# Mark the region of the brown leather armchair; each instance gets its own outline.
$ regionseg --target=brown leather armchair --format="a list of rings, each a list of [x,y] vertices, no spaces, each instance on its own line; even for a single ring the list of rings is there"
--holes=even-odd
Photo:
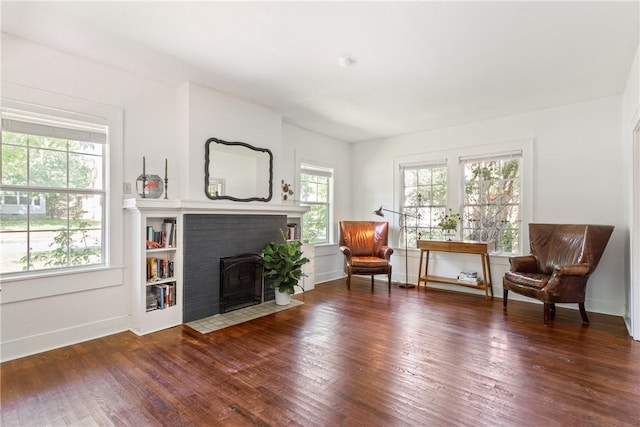
[[[371,275],[371,287],[373,292],[375,274],[387,274],[389,291],[391,287],[392,266],[389,259],[394,250],[388,246],[388,222],[356,221],[340,221],[340,238],[339,243],[341,252],[345,255],[345,262],[344,269],[347,274],[347,288],[350,289],[351,275]]]
[[[544,305],[544,325],[548,325],[549,320],[555,318],[555,303],[578,303],[584,325],[589,323],[584,304],[587,280],[598,264],[614,228],[608,225],[542,224],[529,224],[530,255],[510,258],[511,269],[505,273],[503,280],[503,306],[506,311],[509,290],[542,301]]]

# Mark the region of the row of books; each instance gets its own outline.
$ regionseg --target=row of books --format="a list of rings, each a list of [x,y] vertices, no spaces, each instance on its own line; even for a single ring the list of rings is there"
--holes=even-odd
[[[167,284],[160,284],[147,286],[146,305],[146,312],[170,307],[176,304],[176,283],[169,283]]]
[[[160,230],[155,229],[152,225],[147,226],[146,233],[147,249],[162,247],[163,248],[171,248],[176,247],[177,239],[177,233],[176,218],[165,218],[162,224],[162,229]]]
[[[287,240],[297,240],[300,238],[298,230],[298,225],[294,223],[289,223],[291,224],[287,224]]]
[[[457,281],[461,283],[468,284],[476,285],[481,283],[482,279],[479,277],[477,272],[473,271],[461,271],[457,278]]]
[[[174,276],[174,262],[168,259],[160,258],[148,257],[146,260],[146,267],[147,265],[146,275],[147,281],[152,281],[162,279],[170,278]]]

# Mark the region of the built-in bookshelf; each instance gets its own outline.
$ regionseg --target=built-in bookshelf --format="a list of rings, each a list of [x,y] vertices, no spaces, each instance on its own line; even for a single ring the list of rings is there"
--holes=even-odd
[[[287,228],[286,232],[286,236],[287,240],[301,240],[302,236],[301,235],[301,231],[300,218],[288,218]]]
[[[132,319],[131,330],[140,335],[174,326],[182,323],[182,310],[181,239],[181,213],[176,210],[147,209],[140,207],[136,209],[128,209],[127,232],[133,237],[130,253],[131,260],[132,304]]]
[[[175,266],[177,239],[177,217],[158,218],[154,217],[147,217],[146,228],[146,281],[145,290],[146,312],[165,309],[175,306],[177,301]]]

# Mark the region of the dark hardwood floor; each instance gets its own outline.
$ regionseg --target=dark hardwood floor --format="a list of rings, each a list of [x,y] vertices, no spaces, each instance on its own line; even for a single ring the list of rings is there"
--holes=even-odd
[[[1,364],[1,426],[67,426],[74,425],[121,426],[241,426],[246,425],[275,426],[640,426],[640,342],[631,341],[621,318],[590,313],[591,326],[582,326],[578,311],[559,308],[553,324],[543,327],[541,305],[510,300],[508,314],[503,313],[501,300],[455,292],[393,288],[390,294],[381,282],[371,294],[368,278],[354,279],[350,293],[342,280],[318,285],[314,291],[298,296],[305,304],[204,336],[184,325],[142,337],[126,332]]]

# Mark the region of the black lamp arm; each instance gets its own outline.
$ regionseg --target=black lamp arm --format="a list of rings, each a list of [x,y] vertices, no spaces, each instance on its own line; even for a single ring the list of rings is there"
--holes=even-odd
[[[406,213],[396,211],[381,207],[379,209],[373,212],[376,216],[384,217],[383,211],[385,211],[393,213],[407,217],[417,218],[418,216],[413,215]]]

